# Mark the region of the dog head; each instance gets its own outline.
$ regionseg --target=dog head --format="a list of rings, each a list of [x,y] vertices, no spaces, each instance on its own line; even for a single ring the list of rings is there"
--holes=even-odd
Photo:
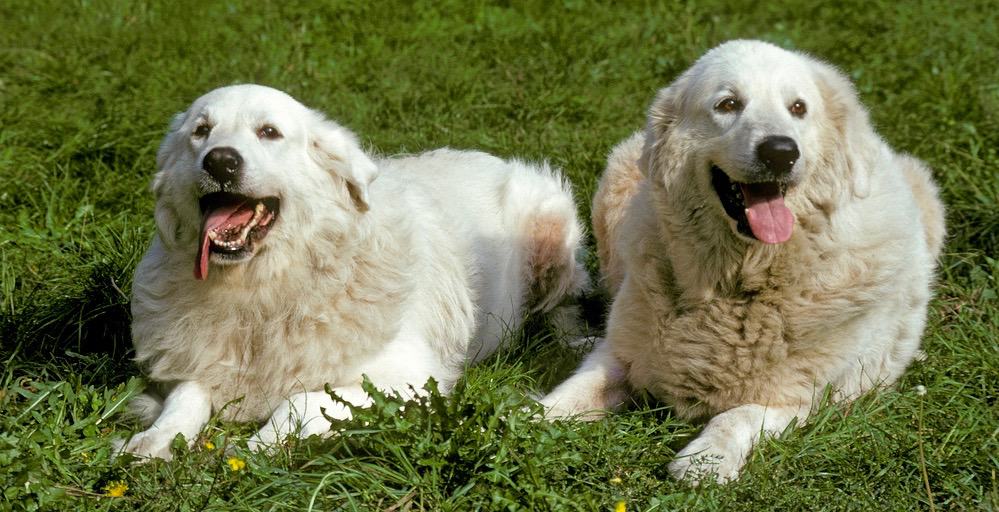
[[[643,164],[653,179],[675,184],[674,197],[711,197],[708,202],[739,236],[769,244],[783,243],[791,237],[795,219],[796,191],[835,177],[813,175],[839,165],[849,167],[848,162],[835,162],[851,139],[873,135],[850,82],[833,68],[812,58],[757,41],[731,41],[709,51],[667,88],[661,90],[650,111]],[[846,169],[857,193],[865,194],[866,176]],[[850,118],[855,125],[850,133]]]
[[[192,253],[196,279],[206,279],[210,264],[229,265],[246,263],[263,251],[277,252],[314,235],[323,217],[333,217],[333,222],[347,223],[351,214],[362,214],[369,207],[368,186],[377,176],[377,167],[360,147],[354,134],[310,109],[281,91],[258,85],[237,85],[216,89],[197,99],[186,111],[176,116],[157,154],[158,171],[153,181],[158,234],[169,249]]]

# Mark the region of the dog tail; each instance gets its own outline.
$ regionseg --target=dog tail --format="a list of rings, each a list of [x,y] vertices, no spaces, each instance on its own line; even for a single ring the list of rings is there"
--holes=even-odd
[[[525,266],[523,271],[526,288],[526,303],[532,312],[549,312],[565,299],[582,293],[589,286],[589,278],[581,261],[584,230],[578,218],[570,184],[560,173],[546,164],[534,166],[515,161],[514,173],[507,184],[506,201],[515,204],[508,211],[516,212],[516,232],[520,234]]]
[[[639,131],[613,148],[608,158],[607,167],[601,178],[592,202],[592,215],[593,229],[600,264],[601,276],[610,293],[615,294],[624,277],[624,271],[614,248],[619,224],[624,219],[627,206],[639,189],[639,185],[644,179],[644,175],[639,166],[645,139],[645,131]]]

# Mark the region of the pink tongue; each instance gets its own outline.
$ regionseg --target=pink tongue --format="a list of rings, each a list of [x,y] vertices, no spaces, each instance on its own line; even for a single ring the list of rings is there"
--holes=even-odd
[[[756,238],[765,243],[770,244],[783,243],[791,237],[794,221],[793,213],[786,206],[777,184],[773,183],[759,183],[755,184],[740,184],[746,205],[746,213],[750,228]]]
[[[209,249],[211,241],[208,235],[211,231],[227,226],[242,226],[250,222],[255,212],[252,208],[244,208],[245,202],[224,205],[207,212],[203,219],[200,244],[196,259],[194,270],[194,277],[198,280],[203,280],[207,278],[208,271]]]

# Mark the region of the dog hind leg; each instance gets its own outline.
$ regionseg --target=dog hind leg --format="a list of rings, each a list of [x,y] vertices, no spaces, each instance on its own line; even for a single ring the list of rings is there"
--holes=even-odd
[[[512,212],[510,221],[519,237],[523,265],[522,278],[526,285],[526,305],[534,312],[549,312],[566,298],[577,294],[586,289],[589,283],[588,275],[578,258],[582,243],[583,229],[577,215],[575,204],[568,182],[556,172],[545,166],[537,168],[521,163],[517,163],[504,187],[504,200],[507,211]]]

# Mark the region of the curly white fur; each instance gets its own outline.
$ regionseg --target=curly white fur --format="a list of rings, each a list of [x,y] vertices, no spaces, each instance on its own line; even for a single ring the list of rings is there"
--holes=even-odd
[[[896,153],[874,132],[850,82],[834,68],[810,57],[756,41],[732,41],[710,51],[658,95],[650,110],[647,128],[614,148],[593,204],[593,221],[604,280],[614,295],[605,342],[594,350],[578,372],[543,400],[553,417],[587,413],[587,418],[620,405],[630,388],[649,390],[685,417],[712,417],[700,436],[682,450],[669,468],[674,475],[696,480],[708,474],[722,481],[734,479],[758,436],[779,433],[793,420],[803,421],[825,387],[833,387],[837,399],[849,400],[866,391],[895,381],[918,353],[936,261],[944,235],[943,209],[928,169],[913,157]],[[762,138],[776,134],[794,139],[802,153],[791,169],[792,186],[784,199],[795,216],[792,237],[779,245],[766,245],[741,233],[735,220],[726,213],[711,181],[712,165],[722,168],[732,181],[743,182]],[[741,110],[717,109],[720,100],[738,98]],[[808,106],[806,115],[795,115],[790,107],[800,101]]]
[[[576,259],[582,233],[568,183],[550,168],[469,151],[439,150],[406,158],[371,159],[352,133],[279,91],[253,84],[220,88],[201,97],[175,119],[158,153],[159,171],[154,179],[158,233],[135,273],[132,307],[136,360],[167,396],[161,409],[148,396],[137,402],[148,420],[157,416],[149,429],[133,438],[123,449],[141,456],[169,457],[169,443],[178,432],[192,440],[214,410],[234,420],[267,422],[251,445],[269,444],[301,427],[301,434],[324,432],[328,424],[320,412],[342,417],[347,413],[322,392],[327,383],[346,399],[363,406],[362,374],[377,386],[406,393],[434,377],[447,392],[467,365],[492,353],[528,310],[546,311],[586,285],[586,274]],[[237,265],[214,262],[204,282],[192,277],[201,219],[198,201],[209,179],[200,163],[209,150],[223,145],[237,149],[246,162],[239,192],[255,197],[280,197],[279,217],[253,258]],[[282,139],[260,140],[255,134],[264,123],[279,129]],[[213,124],[209,137],[191,136],[199,123]]]

